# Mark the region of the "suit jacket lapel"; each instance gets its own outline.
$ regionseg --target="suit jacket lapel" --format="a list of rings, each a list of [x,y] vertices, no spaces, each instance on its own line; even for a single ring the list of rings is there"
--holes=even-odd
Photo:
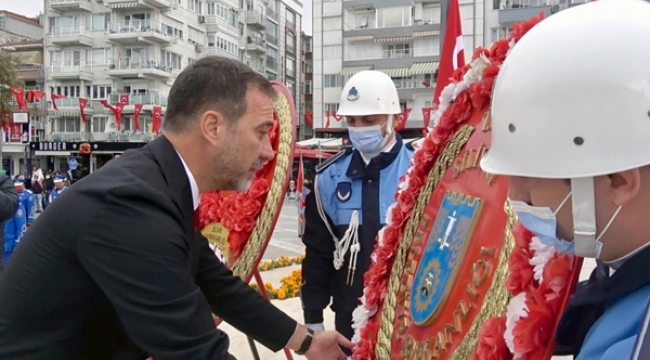
[[[163,135],[145,145],[158,163],[162,173],[169,187],[168,194],[176,205],[181,213],[183,219],[184,229],[189,239],[193,237],[194,229],[194,212],[193,197],[189,180],[182,162],[178,154],[169,141]]]

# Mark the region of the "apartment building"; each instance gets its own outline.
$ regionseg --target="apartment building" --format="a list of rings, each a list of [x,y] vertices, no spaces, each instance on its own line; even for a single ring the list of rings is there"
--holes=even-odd
[[[484,19],[485,46],[489,46],[494,42],[508,35],[514,24],[527,21],[529,19],[542,13],[547,17],[562,10],[591,1],[592,0],[493,0],[486,2],[484,9]]]
[[[298,140],[303,140],[314,136],[313,127],[313,57],[312,36],[308,35],[303,32],[301,36],[302,49],[301,54],[301,67],[302,71],[301,78],[302,89],[300,99],[300,107],[302,110],[298,117],[299,121],[299,127]]]
[[[2,145],[2,168],[9,174],[25,173],[29,163],[27,150],[29,141],[37,136],[37,130],[42,127],[42,121],[45,109],[41,100],[27,96],[34,91],[41,91],[44,85],[42,28],[39,19],[27,17],[7,11],[0,11],[0,51],[8,53],[19,60],[19,66],[15,69],[17,78],[23,82],[27,109],[20,109],[17,102],[12,100],[9,104],[9,108],[0,109],[8,123],[4,124],[1,137]],[[10,91],[7,89],[0,89],[0,91]]]
[[[48,122],[44,140],[31,146],[35,156],[43,155],[59,158],[53,162],[64,166],[67,157],[78,153],[79,145],[85,142],[91,143],[92,154],[82,158],[90,172],[125,150],[140,146],[157,136],[155,117],[165,113],[168,93],[177,75],[188,65],[204,56],[217,55],[239,59],[272,79],[279,79],[294,89],[297,85],[295,57],[299,50],[295,40],[295,31],[300,25],[301,4],[294,1],[218,0],[211,1],[191,0],[45,0],[46,25],[44,29],[46,76],[45,88],[48,94]],[[124,103],[119,130],[115,114],[102,103],[114,106],[119,102]],[[135,113],[142,106],[136,123]],[[265,29],[275,31],[265,35]],[[52,101],[52,95],[61,98]]]
[[[445,25],[446,1],[434,0],[314,0],[313,9],[314,77],[313,87],[314,95],[314,127],[325,136],[341,136],[343,121],[335,115],[342,87],[350,76],[362,70],[379,70],[389,75],[394,81],[399,93],[402,109],[411,109],[405,128],[416,134],[423,126],[422,107],[431,107],[441,47],[441,31]],[[470,58],[474,47],[483,43],[483,1],[460,0],[460,6],[466,58]]]

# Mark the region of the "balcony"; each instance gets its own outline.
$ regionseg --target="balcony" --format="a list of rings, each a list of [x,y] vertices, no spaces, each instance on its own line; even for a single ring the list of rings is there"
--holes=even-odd
[[[50,68],[49,75],[52,80],[79,80],[92,81],[93,77],[93,68],[92,64],[81,61],[71,61],[65,62],[53,62]]]
[[[343,3],[343,8],[346,9],[370,9],[375,8],[375,1],[378,1],[376,0],[344,0]]]
[[[206,31],[209,33],[223,32],[228,33],[232,35],[240,36],[239,30],[233,25],[229,23],[224,20],[220,16],[214,15],[205,15]]]
[[[161,80],[166,80],[170,78],[172,74],[172,67],[159,58],[142,56],[144,57],[130,57],[110,60],[109,63],[108,75],[121,78],[145,78]]]
[[[266,14],[267,18],[275,22],[276,24],[278,21],[278,13],[273,9],[267,7],[266,10]]]
[[[130,10],[150,10],[152,9],[169,10],[172,8],[172,2],[168,0],[104,0],[104,5],[109,8],[114,9],[120,9],[127,8]]]
[[[64,98],[62,99],[58,99],[54,100],[57,106],[58,112],[79,112],[79,98]],[[87,104],[84,108],[84,114],[92,114],[94,111],[92,105],[92,101],[89,100]],[[48,101],[48,112],[54,112],[55,110],[52,104],[52,101]]]
[[[534,16],[538,16],[540,12],[543,12],[545,17],[547,17],[560,10],[559,0],[509,0],[502,5],[498,12],[498,20],[500,24],[512,24],[526,21]]]
[[[109,24],[108,40],[109,40],[115,43],[126,44],[134,44],[144,42],[153,45],[159,44],[162,45],[169,45],[173,43],[175,38],[168,34],[167,34],[165,25],[157,21],[149,20],[131,20],[133,21],[119,22],[113,22]]]
[[[424,17],[421,19],[412,19],[407,22],[398,21],[397,23],[376,22],[373,14],[369,16],[352,16],[348,17],[343,25],[343,38],[357,37],[382,38],[407,37],[411,37],[415,34],[423,31],[439,33],[441,28],[440,18],[430,17]]]
[[[42,81],[44,77],[43,64],[32,64],[24,63],[16,66],[15,70],[16,72],[16,77],[24,81]]]
[[[398,49],[389,50],[379,49],[354,51],[352,48],[344,54],[344,61],[372,60],[377,59],[398,59],[420,57],[428,57],[439,56],[439,48],[435,47],[430,47],[426,48]]]
[[[248,36],[247,39],[246,50],[248,51],[260,53],[265,53],[266,51],[266,41],[261,38]]]
[[[55,11],[67,11],[71,10],[78,11],[85,11],[92,12],[92,2],[89,0],[50,0],[50,8]]]
[[[435,87],[435,83],[430,80],[428,82],[423,79],[394,79],[393,81],[398,91],[400,99],[414,99],[415,94],[429,93],[433,93]]]
[[[150,92],[145,94],[129,94],[129,100],[124,109],[125,112],[133,112],[135,104],[143,104],[143,111],[151,111],[154,105],[165,107],[167,106],[167,96],[161,94],[157,92]],[[119,100],[120,94],[116,93],[111,93],[108,101],[112,104],[116,104]]]
[[[207,56],[216,56],[227,57],[232,59],[239,60],[238,56],[222,49],[217,46],[213,45],[209,45],[206,49],[205,54]]]
[[[46,135],[44,141],[67,142],[89,141],[93,140],[91,133],[85,132],[57,132]]]
[[[83,46],[92,47],[93,44],[91,32],[86,30],[84,26],[75,25],[77,26],[61,26],[53,28],[49,39],[49,43],[54,46],[60,47],[61,46]]]
[[[260,73],[265,74],[265,71],[266,69],[263,61],[255,61],[253,62],[248,62],[247,65],[252,69]]]
[[[261,29],[265,29],[266,28],[266,24],[264,16],[261,12],[253,10],[247,10],[246,13],[246,24],[252,27],[256,27]]]

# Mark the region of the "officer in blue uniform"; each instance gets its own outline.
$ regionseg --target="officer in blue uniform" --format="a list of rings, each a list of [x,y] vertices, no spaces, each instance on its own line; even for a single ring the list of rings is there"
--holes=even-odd
[[[352,312],[360,303],[358,299],[363,295],[363,276],[370,264],[370,258],[378,231],[385,225],[389,206],[394,203],[399,181],[409,166],[414,149],[405,145],[393,127],[401,110],[397,91],[392,79],[382,72],[372,71],[363,71],[352,76],[343,89],[337,114],[345,116],[353,149],[342,151],[318,167],[313,191],[307,197],[305,214],[306,220],[305,231],[302,239],[306,246],[306,256],[302,265],[302,275],[301,298],[305,323],[314,330],[323,330],[323,311],[330,303],[335,315],[336,330],[351,340],[354,333],[352,327]]]
[[[577,360],[629,360],[641,337],[650,296],[650,163],[650,46],[638,46],[637,36],[650,40],[650,3],[642,0],[599,0],[558,12],[535,26],[513,47],[505,60],[495,81],[491,106],[492,147],[480,163],[486,173],[509,177],[509,198],[521,224],[556,251],[598,260],[609,269],[604,274],[599,266],[590,281],[576,289],[562,315],[555,337],[558,346]],[[593,39],[608,39],[606,47]]]
[[[6,264],[10,258],[14,250],[19,243],[22,236],[26,230],[27,220],[26,212],[22,203],[23,202],[19,202],[18,207],[13,217],[5,222],[4,227],[4,250],[3,263]]]
[[[51,203],[63,192],[68,188],[65,185],[66,178],[63,176],[58,175],[53,177],[54,188],[51,192],[49,202]]]
[[[25,210],[26,214],[27,222],[27,226],[30,226],[34,222],[36,196],[32,192],[32,191],[25,188],[25,180],[21,179],[15,179],[14,182],[14,186],[18,194],[19,199]]]

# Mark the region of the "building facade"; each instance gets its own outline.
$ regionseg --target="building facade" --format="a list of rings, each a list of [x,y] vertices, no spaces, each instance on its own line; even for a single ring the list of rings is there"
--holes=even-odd
[[[84,158],[89,171],[99,168],[123,149],[138,147],[157,136],[156,114],[164,116],[169,90],[177,75],[188,65],[205,56],[216,55],[239,59],[266,76],[284,83],[295,93],[299,85],[297,57],[300,50],[295,34],[300,25],[302,5],[296,1],[222,0],[205,1],[195,0],[45,0],[44,57],[46,79],[45,86],[48,96],[46,129],[43,141],[47,145],[33,144],[34,154],[57,157],[55,166],[65,166],[67,157],[77,154],[74,147],[59,145],[64,142],[75,143],[88,142],[95,144],[106,142],[126,143],[120,147],[92,146],[98,150]],[[124,104],[119,128],[113,111],[106,104],[115,107],[119,102]],[[136,123],[135,118],[136,109],[141,109]]]
[[[314,127],[325,134],[336,131],[344,126],[342,119],[334,116],[339,100],[341,89],[350,76],[362,70],[379,70],[389,75],[394,81],[399,93],[402,109],[411,111],[406,124],[406,129],[417,129],[423,126],[422,107],[431,107],[441,47],[441,32],[445,24],[446,5],[437,0],[343,0],[314,0],[313,10],[314,76],[313,87]],[[466,57],[470,59],[474,46],[483,44],[482,1],[470,1],[460,0],[460,6]]]
[[[300,107],[302,110],[298,117],[299,121],[299,132],[298,140],[302,140],[310,138],[314,136],[313,113],[313,57],[312,36],[308,35],[303,32],[301,36],[302,49],[301,54],[301,80],[302,88],[301,86]]]

